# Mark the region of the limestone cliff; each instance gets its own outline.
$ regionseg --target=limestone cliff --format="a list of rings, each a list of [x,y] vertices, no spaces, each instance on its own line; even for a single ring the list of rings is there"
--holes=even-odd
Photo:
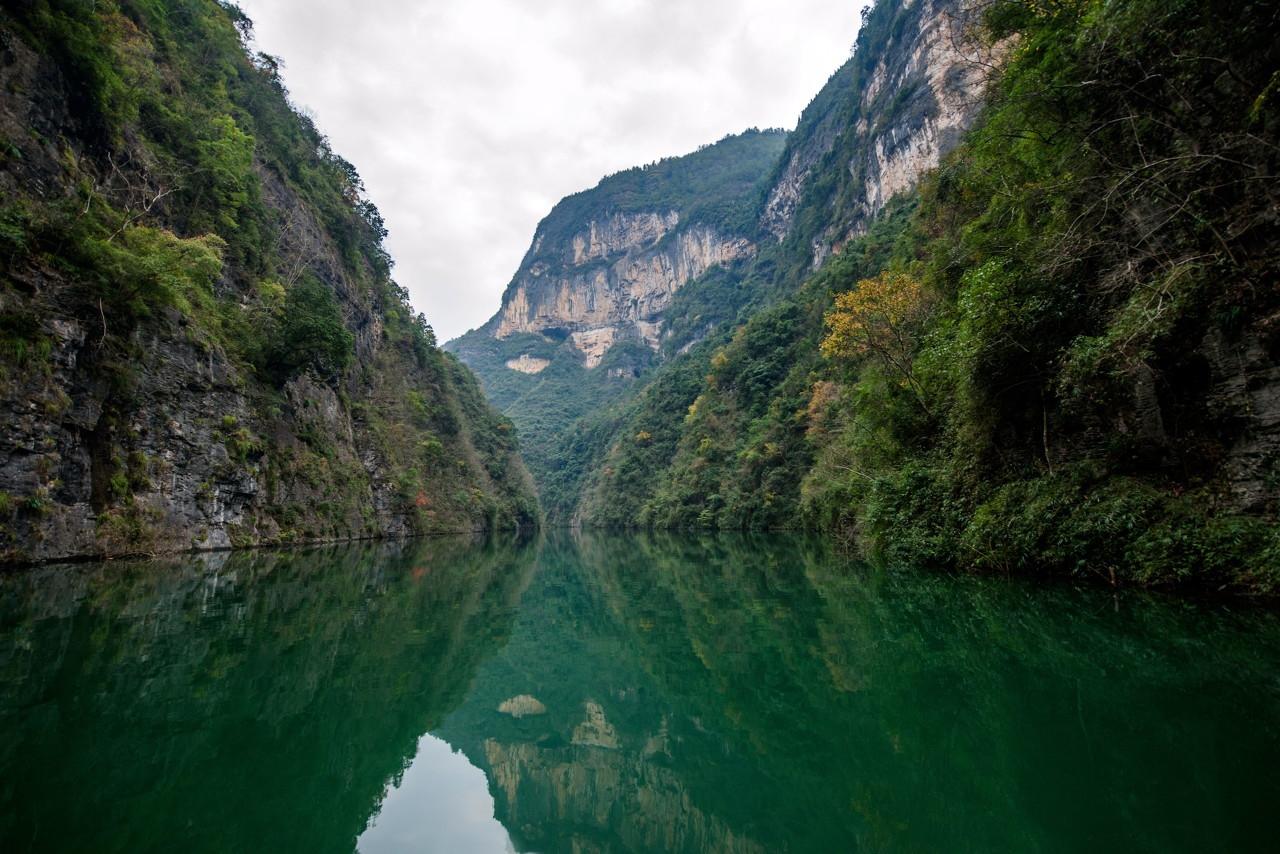
[[[631,404],[577,424],[561,458],[580,475],[556,512],[591,526],[770,528],[810,525],[839,532],[898,563],[1083,577],[1104,566],[1109,583],[1186,585],[1271,595],[1280,590],[1277,341],[1275,198],[1259,178],[1275,174],[1280,114],[1268,99],[1277,51],[1275,10],[1138,0],[1115,4],[970,3],[965,0],[879,1],[865,15],[855,54],[806,111],[775,171],[759,220],[768,232],[741,282],[757,295],[687,360],[659,370]],[[913,306],[901,326],[889,304]]]
[[[660,342],[664,314],[678,288],[712,268],[753,256],[756,247],[745,237],[726,235],[714,227],[698,224],[681,229],[677,211],[628,214],[616,213],[603,222],[593,219],[569,241],[559,264],[537,261],[520,271],[497,318],[494,336],[504,340],[517,333],[566,334],[583,357],[586,368],[595,368],[614,342],[625,338],[639,339],[654,350]]]
[[[780,241],[788,236],[813,177],[844,166],[852,180],[839,199],[826,210],[822,232],[811,240],[815,266],[819,266],[833,246],[866,230],[867,223],[896,195],[913,189],[919,176],[936,166],[941,156],[955,146],[975,115],[990,73],[1001,51],[973,37],[974,4],[960,0],[917,0],[903,4],[887,41],[871,50],[859,50],[832,78],[805,112],[775,175],[762,212],[761,226]],[[896,3],[865,12],[864,27],[878,15],[896,10]]]
[[[543,344],[569,343],[561,357],[574,356],[588,369],[597,367],[614,344],[629,339],[656,351],[663,337],[665,315],[677,290],[708,271],[752,258],[756,250],[751,214],[753,195],[785,139],[781,132],[750,132],[710,145],[692,154],[610,176],[593,189],[564,199],[538,227],[530,248],[505,293],[499,311],[485,326],[448,345],[485,376],[490,366],[477,356],[481,337],[513,342],[502,350],[513,364],[503,368],[526,373],[545,355],[521,350],[518,335],[536,335]]]
[[[978,40],[973,26],[976,10],[964,0],[884,1],[866,9],[854,54],[830,79],[802,114],[772,172],[756,210],[756,255],[726,282],[694,283],[678,299],[696,308],[698,320],[672,317],[673,359],[653,379],[623,420],[612,414],[609,426],[592,424],[590,415],[573,433],[609,437],[592,448],[593,458],[566,448],[560,457],[572,461],[566,487],[548,499],[549,513],[587,524],[635,524],[664,477],[693,465],[705,435],[687,436],[689,460],[674,457],[697,393],[692,390],[707,376],[712,349],[726,347],[754,316],[764,329],[776,322],[760,317],[762,308],[790,298],[848,242],[871,228],[896,196],[910,195],[919,179],[957,145],[976,116],[990,72],[1002,48]],[[725,383],[758,398],[762,390],[782,382],[785,368],[805,355],[798,349],[773,359],[771,351],[788,338],[780,330],[747,347],[742,376]],[[723,501],[751,479],[736,471],[734,483],[699,484],[686,499],[690,506]],[[765,455],[785,459],[780,442],[771,439]],[[798,316],[776,316],[783,329],[800,322]],[[782,483],[760,487],[760,495],[776,495]]]
[[[688,168],[666,176],[667,193],[633,185],[645,169],[623,174],[632,185],[618,187],[615,175],[590,192],[565,199],[541,225],[495,316],[487,325],[448,345],[480,375],[488,396],[518,423],[545,508],[553,518],[572,518],[585,493],[596,494],[615,468],[603,461],[601,441],[648,448],[656,431],[632,417],[624,424],[595,422],[613,401],[628,398],[662,371],[684,376],[682,366],[707,356],[696,348],[721,343],[744,318],[795,289],[852,237],[862,234],[895,196],[905,194],[956,145],[976,114],[983,90],[1000,49],[974,39],[972,23],[977,11],[965,0],[881,2],[865,10],[857,48],[802,114],[794,132],[775,142],[757,183],[738,182],[734,217],[706,215],[724,210],[723,192]],[[657,416],[679,422],[690,401]],[[651,204],[663,196],[680,198],[682,204]],[[710,157],[729,140],[690,157]]]

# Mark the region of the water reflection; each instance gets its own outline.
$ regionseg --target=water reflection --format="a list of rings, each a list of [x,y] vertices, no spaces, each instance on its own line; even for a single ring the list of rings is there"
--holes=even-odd
[[[1135,851],[1268,850],[1280,757],[1280,622],[1273,611],[990,580],[875,572],[834,556],[820,543],[790,537],[555,535],[539,545],[429,542],[414,546],[224,556],[174,564],[44,569],[0,581],[0,846],[3,850],[540,851]]]
[[[468,697],[437,732],[488,773],[498,814],[522,849],[544,851],[902,851],[1265,850],[1273,843],[1270,818],[1279,789],[1273,767],[1280,756],[1277,622],[1272,614],[989,580],[872,573],[837,559],[819,544],[788,537],[585,536],[548,545],[503,651],[483,663]],[[527,694],[546,711],[518,717],[498,712],[504,701]]]
[[[0,851],[351,851],[391,780],[399,778],[420,737],[459,703],[478,663],[504,642],[516,603],[534,564],[529,546],[436,539],[408,547],[350,547],[289,552],[253,552],[161,563],[46,568],[3,578],[0,635]]]
[[[420,740],[412,763],[395,783],[394,797],[385,803],[357,843],[357,850],[365,854],[390,854],[394,852],[510,852],[515,850],[503,826],[494,817],[493,802],[485,775],[442,740],[428,735]]]

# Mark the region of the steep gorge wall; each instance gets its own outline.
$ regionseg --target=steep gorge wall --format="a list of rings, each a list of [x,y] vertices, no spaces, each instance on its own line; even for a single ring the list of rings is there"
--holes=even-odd
[[[594,188],[562,199],[538,226],[527,253],[504,294],[502,305],[488,323],[445,345],[479,376],[488,398],[516,424],[524,456],[544,498],[558,490],[551,482],[564,467],[560,458],[563,443],[572,439],[574,422],[588,414],[602,412],[621,399],[677,346],[672,334],[689,323],[679,299],[698,281],[748,266],[757,254],[756,205],[766,178],[786,140],[783,132],[750,130],[687,154],[608,176]]]
[[[439,350],[387,275],[387,261],[353,197],[333,188],[345,162],[328,152],[316,130],[292,111],[273,70],[249,60],[228,9],[210,1],[188,10],[189,44],[205,43],[205,65],[190,63],[168,29],[148,12],[106,4],[31,18],[0,18],[0,133],[7,152],[0,164],[5,244],[0,292],[4,350],[0,362],[0,560],[29,560],[472,530],[532,522],[537,508],[508,423],[490,411],[467,369]],[[154,66],[133,69],[137,116],[163,107],[194,136],[223,134],[193,153],[140,120],[83,100],[101,80],[83,70],[99,60],[59,29],[72,23],[99,38],[108,64],[145,55]],[[198,196],[187,188],[203,168],[190,159],[224,152],[240,145],[245,159],[219,165],[230,188]],[[282,364],[289,335],[297,346],[330,354],[312,363]],[[191,206],[174,201],[188,192],[215,214],[196,227]],[[305,307],[318,300],[321,326],[289,325]],[[185,83],[182,94],[148,89],[166,79]],[[116,124],[110,132],[96,128],[106,116]],[[220,98],[218,118],[203,102]]]
[[[610,406],[631,400],[654,382],[682,385],[691,373],[706,374],[707,347],[723,343],[743,318],[787,295],[852,238],[864,233],[894,197],[912,192],[919,177],[937,165],[972,122],[998,51],[972,38],[970,4],[961,0],[882,2],[865,12],[857,49],[810,104],[751,192],[738,194],[744,214],[735,230],[714,227],[669,207],[620,210],[608,200],[612,178],[586,194],[564,200],[540,227],[497,315],[486,326],[448,345],[479,373],[490,398],[517,421],[547,511],[556,518],[591,521],[593,512],[572,512],[581,502],[612,504],[618,496],[608,484],[619,470],[605,459],[640,435],[646,457],[671,452],[661,437],[675,429],[692,401],[682,389],[671,401],[661,389],[652,394],[673,410],[618,418]],[[684,196],[688,208],[705,192],[688,172],[667,176],[670,197]],[[670,464],[669,456],[649,466],[650,475]]]
[[[830,530],[902,564],[1103,578],[1112,584],[1175,585],[1272,596],[1280,587],[1277,329],[1274,175],[1280,119],[1272,93],[1280,9],[1143,0],[1055,5],[1013,1],[985,5],[976,32],[989,46],[968,56],[935,33],[940,5],[879,3],[870,12],[849,70],[845,108],[830,84],[793,133],[763,220],[788,223],[780,242],[759,249],[795,288],[709,345],[687,369],[660,372],[623,415],[596,422],[611,444],[590,461],[574,518],[589,525],[748,528],[810,526]],[[973,84],[993,69],[990,95],[979,99]],[[958,97],[951,113],[938,102],[949,86]],[[939,162],[942,168],[923,182],[918,170]],[[970,123],[952,157],[945,148]],[[963,110],[983,100],[980,121]]]
[[[920,179],[957,145],[976,118],[988,79],[1005,47],[984,45],[973,33],[973,7],[965,0],[881,1],[865,13],[855,53],[832,77],[805,110],[773,172],[758,212],[760,240],[757,261],[742,273],[743,289],[758,295],[745,325],[742,313],[728,313],[729,322],[704,334],[705,344],[661,368],[625,415],[609,431],[608,444],[586,465],[567,507],[551,508],[584,525],[664,524],[649,513],[660,493],[691,516],[714,517],[733,496],[756,492],[764,525],[787,525],[775,496],[796,491],[806,448],[772,435],[752,439],[760,448],[743,448],[743,468],[712,484],[702,441],[722,430],[730,443],[747,442],[747,427],[729,418],[695,414],[700,393],[710,400],[736,391],[716,384],[750,386],[752,406],[767,406],[766,394],[782,385],[789,369],[808,364],[816,348],[796,341],[808,312],[780,308],[851,242],[875,226],[895,198],[910,196]],[[795,468],[785,481],[756,482],[777,460],[796,458]],[[729,369],[712,363],[714,351],[735,352],[734,378],[705,379]],[[762,340],[746,344],[748,326],[755,322]]]
[[[972,35],[976,5],[964,0],[916,0],[912,2],[882,4],[864,14],[864,28],[878,23],[877,17],[894,16],[882,43],[860,42],[854,56],[836,73],[803,114],[767,196],[760,226],[780,241],[797,234],[796,213],[805,203],[822,206],[819,234],[809,235],[816,268],[830,251],[851,237],[865,232],[869,222],[895,196],[911,190],[921,175],[937,166],[942,155],[954,148],[978,112],[984,87],[1004,48],[985,45]],[[848,174],[837,179],[842,191],[832,196],[811,189],[816,176],[828,180],[842,167]]]

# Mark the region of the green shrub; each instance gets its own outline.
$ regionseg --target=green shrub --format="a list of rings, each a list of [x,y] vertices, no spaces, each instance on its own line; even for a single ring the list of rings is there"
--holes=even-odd
[[[306,371],[312,371],[322,377],[330,378],[342,372],[354,358],[354,336],[346,328],[337,302],[331,290],[312,275],[304,275],[288,292],[275,340],[270,348],[269,370],[279,382]]]
[[[184,239],[165,229],[127,224],[108,234],[106,221],[94,230],[99,233],[87,233],[89,225],[72,234],[78,239],[69,256],[95,284],[109,331],[112,323],[123,323],[127,330],[138,320],[154,315],[162,308],[172,307],[189,316],[208,315],[213,305],[213,285],[222,271],[222,252],[226,245],[216,234]]]

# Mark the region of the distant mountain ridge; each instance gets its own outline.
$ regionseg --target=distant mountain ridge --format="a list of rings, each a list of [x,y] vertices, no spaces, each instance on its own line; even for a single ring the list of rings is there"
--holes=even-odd
[[[491,400],[517,423],[524,455],[534,472],[546,472],[552,446],[576,418],[603,407],[627,392],[637,376],[645,374],[678,332],[670,325],[678,291],[701,276],[748,262],[756,253],[754,216],[764,188],[762,182],[784,146],[784,132],[751,130],[685,155],[606,177],[596,187],[563,199],[538,226],[528,252],[504,294],[501,308],[487,324],[444,345],[479,375]]]

